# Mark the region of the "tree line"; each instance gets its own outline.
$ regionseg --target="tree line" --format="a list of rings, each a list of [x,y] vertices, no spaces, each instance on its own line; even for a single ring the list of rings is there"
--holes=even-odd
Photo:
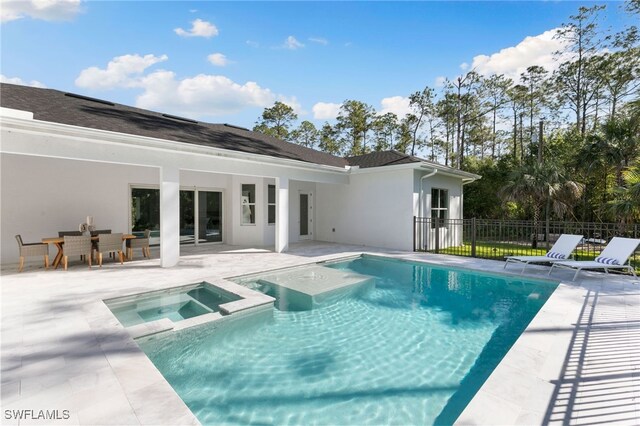
[[[290,106],[280,102],[265,110],[253,130],[336,155],[351,156],[392,149],[442,163],[448,166],[481,174],[482,179],[465,187],[465,215],[492,218],[536,218],[542,215],[588,221],[640,221],[640,35],[636,26],[631,25],[614,34],[600,26],[607,6],[595,5],[580,8],[556,32],[555,37],[562,48],[554,54],[558,65],[552,70],[533,64],[515,80],[500,74],[485,76],[473,69],[455,78],[446,80],[442,89],[427,87],[408,95],[411,112],[402,117],[392,113],[379,114],[370,104],[352,99],[342,102],[335,124],[326,123],[319,129],[307,119],[294,128],[298,117]],[[640,17],[640,0],[629,0],[623,5],[632,17]]]

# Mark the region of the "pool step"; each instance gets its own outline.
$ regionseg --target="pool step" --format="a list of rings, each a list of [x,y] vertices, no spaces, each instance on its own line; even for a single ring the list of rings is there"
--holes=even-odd
[[[282,310],[303,310],[312,309],[320,304],[331,302],[335,299],[351,294],[373,284],[373,277],[356,273],[350,271],[331,268],[319,265],[279,272],[263,276],[258,281],[263,287],[270,286],[276,296],[278,308]]]

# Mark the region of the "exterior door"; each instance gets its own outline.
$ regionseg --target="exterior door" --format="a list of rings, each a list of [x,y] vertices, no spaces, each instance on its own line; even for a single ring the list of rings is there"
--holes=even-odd
[[[198,238],[197,243],[218,242],[223,242],[222,215],[222,192],[218,191],[212,191],[198,190]]]
[[[313,239],[313,195],[310,191],[306,193],[300,193],[299,196],[300,213],[299,228],[299,240]]]

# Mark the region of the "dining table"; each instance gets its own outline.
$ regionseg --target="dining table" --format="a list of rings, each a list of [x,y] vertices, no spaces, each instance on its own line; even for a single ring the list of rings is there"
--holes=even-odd
[[[63,250],[64,241],[64,237],[48,237],[46,238],[42,238],[42,243],[50,244],[54,244],[57,248],[57,253],[55,257],[52,265],[54,269],[57,269],[64,255]],[[137,237],[131,234],[123,234],[123,241],[134,239]],[[99,236],[92,236],[91,239],[93,241],[98,241]]]

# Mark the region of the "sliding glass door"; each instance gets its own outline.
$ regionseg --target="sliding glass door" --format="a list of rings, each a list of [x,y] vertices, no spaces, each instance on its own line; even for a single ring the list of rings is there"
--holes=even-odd
[[[180,244],[186,244],[216,242],[223,242],[222,203],[222,191],[197,190],[180,190],[180,214],[179,218],[180,236]],[[131,187],[131,215],[132,233],[137,236],[142,236],[146,229],[151,229],[151,244],[159,245],[160,229],[160,190],[155,188],[141,188]]]
[[[145,229],[149,229],[151,232],[150,244],[155,245],[159,245],[160,227],[160,202],[158,189],[142,188],[131,188],[131,214],[132,234],[138,237],[143,237]]]

